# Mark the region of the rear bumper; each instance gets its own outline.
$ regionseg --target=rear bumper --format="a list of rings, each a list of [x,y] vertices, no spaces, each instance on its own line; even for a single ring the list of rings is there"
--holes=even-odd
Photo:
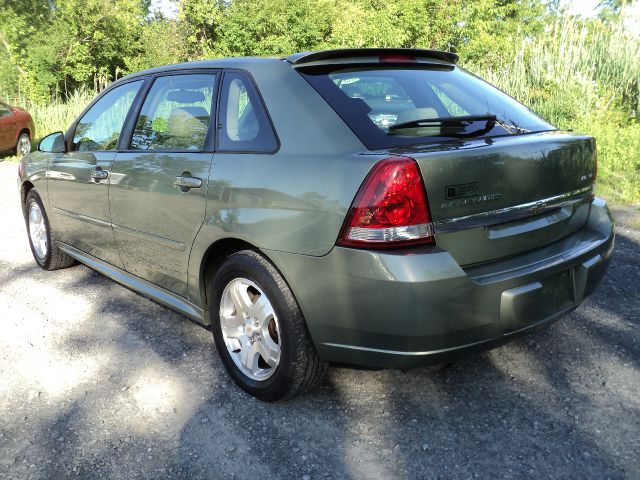
[[[433,246],[409,251],[368,251],[336,247],[324,257],[313,257],[270,251],[266,252],[287,279],[300,305],[319,356],[325,361],[381,368],[407,368],[439,363],[470,352],[497,346],[531,329],[554,320],[574,308],[595,289],[607,271],[614,243],[614,221],[604,201],[596,198],[592,203],[587,223],[580,231],[552,245],[521,255],[471,268],[461,268],[449,253]]]

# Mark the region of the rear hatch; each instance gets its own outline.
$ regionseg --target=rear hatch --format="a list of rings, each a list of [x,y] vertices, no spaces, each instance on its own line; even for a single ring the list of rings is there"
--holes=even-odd
[[[418,162],[426,188],[437,245],[451,253],[461,265],[480,263],[538,248],[566,237],[584,226],[589,212],[595,162],[595,144],[591,137],[555,132],[495,138],[490,141],[477,139],[409,149],[394,149],[388,154],[410,156]]]
[[[595,171],[595,142],[591,137],[562,132],[508,95],[457,66],[455,54],[425,50],[381,49],[362,49],[298,54],[287,59],[336,112],[373,155],[413,157],[418,163],[425,185],[437,245],[451,253],[461,265],[477,264],[539,248],[569,235],[581,228],[587,220]]]

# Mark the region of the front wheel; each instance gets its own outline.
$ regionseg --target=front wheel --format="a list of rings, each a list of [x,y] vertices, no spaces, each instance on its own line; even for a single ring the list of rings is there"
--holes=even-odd
[[[22,132],[18,138],[15,150],[16,155],[20,156],[24,156],[30,153],[31,149],[31,140],[29,134]]]
[[[51,231],[47,215],[40,197],[36,191],[32,188],[27,195],[25,205],[25,216],[29,241],[34,258],[40,267],[46,270],[54,270],[69,267],[77,263],[74,259],[61,251],[55,243],[55,239]]]
[[[264,257],[253,251],[246,250],[231,255],[219,268],[211,285],[210,296],[212,300],[210,314],[215,343],[224,365],[231,376],[245,391],[264,401],[274,401],[292,397],[308,391],[319,383],[328,366],[318,358],[301,312],[290,289],[280,274]]]

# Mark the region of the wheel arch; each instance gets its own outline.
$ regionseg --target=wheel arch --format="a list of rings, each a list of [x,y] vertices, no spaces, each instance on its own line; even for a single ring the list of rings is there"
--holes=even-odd
[[[290,289],[291,287],[288,280],[282,271],[274,260],[262,250],[254,245],[244,240],[233,237],[227,237],[216,241],[207,248],[200,263],[199,282],[199,291],[203,307],[206,313],[209,307],[209,290],[218,268],[227,258],[233,254],[243,250],[250,250],[256,252],[267,260],[276,270]],[[293,293],[296,303],[300,304]],[[204,321],[208,321],[207,317]]]
[[[232,237],[226,237],[213,242],[206,250],[200,263],[199,280],[199,289],[201,300],[205,310],[207,310],[209,305],[209,290],[214,277],[217,270],[224,261],[227,258],[234,253],[244,250],[252,250],[257,252],[264,256],[271,262],[258,248],[246,241]]]
[[[31,141],[33,141],[32,133],[30,128],[28,127],[23,127],[23,128],[19,130],[16,137],[16,141],[23,133],[27,133]]]
[[[22,207],[23,214],[26,214],[26,199],[29,192],[30,191],[35,188],[34,184],[30,181],[29,180],[25,180],[22,184],[20,188],[21,207]]]

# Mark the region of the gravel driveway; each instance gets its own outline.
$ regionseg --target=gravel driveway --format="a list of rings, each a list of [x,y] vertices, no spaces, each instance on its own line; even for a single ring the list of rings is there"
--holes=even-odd
[[[48,273],[37,268],[29,250],[16,190],[16,163],[2,162],[0,166],[0,478],[396,478],[640,478],[640,219],[637,208],[616,209],[618,233],[614,263],[599,292],[571,314],[547,328],[496,350],[468,357],[441,370],[371,371],[333,368],[318,390],[290,402],[267,405],[253,399],[233,385],[217,356],[210,332],[182,316],[145,299],[84,266]]]

